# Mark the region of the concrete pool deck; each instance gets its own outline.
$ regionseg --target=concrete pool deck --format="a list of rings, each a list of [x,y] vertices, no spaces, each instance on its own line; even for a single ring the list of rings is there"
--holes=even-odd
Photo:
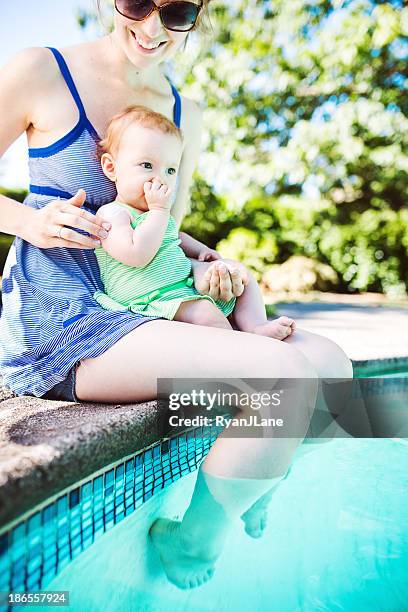
[[[156,401],[125,405],[85,404],[46,400],[30,397],[15,398],[7,389],[2,388],[0,378],[0,528],[48,498],[96,471],[169,435],[164,408]],[[285,314],[296,319],[299,327],[328,337],[337,342],[354,361],[376,360],[391,357],[408,357],[408,309],[400,307],[356,306],[345,304],[277,304],[277,315]]]
[[[408,307],[399,307],[345,303],[313,303],[305,303],[275,304],[277,316],[286,315],[294,318],[300,328],[325,336],[336,342],[352,360],[360,360],[381,359],[395,357],[408,356]]]

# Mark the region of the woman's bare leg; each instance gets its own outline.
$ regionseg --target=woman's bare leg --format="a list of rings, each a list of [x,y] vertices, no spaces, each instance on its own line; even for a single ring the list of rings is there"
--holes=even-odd
[[[316,373],[302,353],[284,342],[251,334],[229,330],[209,328],[176,321],[156,320],[146,323],[127,334],[98,357],[82,360],[77,370],[76,383],[76,396],[83,401],[112,402],[139,402],[154,399],[157,394],[157,378],[206,378],[210,379],[237,378],[262,378],[269,379],[288,378],[293,376],[316,377]]]
[[[317,372],[320,382],[314,417],[310,431],[310,435],[322,438],[323,441],[332,437],[330,431],[334,429],[331,425],[326,433],[323,426],[319,424],[319,416],[337,415],[344,407],[348,400],[353,378],[353,367],[351,361],[340,347],[330,339],[299,328],[291,337],[286,339],[285,343],[295,348],[305,356]]]
[[[339,346],[327,338],[298,328],[292,335],[287,338],[284,342],[302,352],[315,369],[321,382],[319,388],[311,430],[312,435],[319,435],[321,428],[318,422],[313,425],[315,419],[321,417],[321,422],[327,422],[327,413],[336,413],[338,403],[343,404],[348,399],[342,396],[348,392],[348,386],[340,383],[353,379],[353,370],[351,361]],[[253,538],[261,537],[266,527],[268,505],[277,486],[273,486],[270,490],[253,504],[241,517],[245,525],[245,531]],[[322,443],[329,438],[322,438]]]
[[[294,389],[291,415],[295,418],[298,437],[288,438],[231,438],[223,433],[216,441],[201,467],[192,501],[182,523],[160,519],[153,525],[152,538],[160,554],[168,578],[183,589],[197,586],[209,578],[213,570],[214,559],[220,554],[230,518],[228,514],[230,495],[238,499],[237,516],[270,488],[271,480],[286,473],[294,453],[307,429],[315,398],[316,374],[302,353],[282,342],[257,335],[160,320],[147,323],[126,335],[98,358],[83,360],[77,371],[76,395],[82,400],[107,402],[132,402],[153,399],[156,395],[157,378],[193,378],[222,379],[226,378],[265,379],[297,378],[310,379],[309,401],[305,403],[305,389]]]

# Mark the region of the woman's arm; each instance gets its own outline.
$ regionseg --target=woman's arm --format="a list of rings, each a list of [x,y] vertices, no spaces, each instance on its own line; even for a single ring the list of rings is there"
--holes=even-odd
[[[101,219],[80,208],[85,200],[85,194],[82,189],[71,200],[59,200],[52,202],[40,210],[36,210],[4,196],[0,196],[0,231],[20,237],[38,247],[45,248],[57,246],[75,248],[93,248],[100,243],[91,236],[100,236],[103,230]],[[34,48],[21,51],[5,66],[0,71],[0,157],[4,154],[14,141],[22,134],[31,128],[35,128],[40,116],[39,101],[48,96],[52,97],[53,76],[50,71],[48,61],[50,55],[48,50]],[[62,238],[58,236],[65,225],[90,232],[91,238],[64,227]]]
[[[213,265],[212,262],[220,258],[219,254],[214,250],[207,247],[184,232],[180,232],[181,246],[187,256],[191,258],[192,267],[196,289],[202,294],[210,295],[215,299],[222,299],[228,302],[233,296],[237,297],[241,295],[247,282],[246,276],[237,264],[231,273],[231,265]],[[179,172],[179,186],[176,200],[172,209],[172,213],[179,227],[189,206],[191,181],[193,173],[196,167],[201,147],[202,112],[196,103],[183,97],[182,99],[183,117],[182,129],[185,136],[185,145]]]
[[[201,146],[202,116],[202,111],[195,102],[186,98],[182,97],[182,129],[184,136],[184,148],[179,170],[179,180],[176,198],[171,211],[179,228],[185,215],[189,207],[190,197],[190,190],[193,174],[198,162]]]

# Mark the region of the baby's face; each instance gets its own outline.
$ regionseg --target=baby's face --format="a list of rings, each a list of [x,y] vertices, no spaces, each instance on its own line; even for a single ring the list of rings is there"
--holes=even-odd
[[[143,127],[137,124],[131,124],[122,135],[115,157],[115,164],[116,186],[119,200],[141,210],[147,211],[148,207],[144,195],[144,184],[153,180],[156,176],[163,183],[170,187],[174,193],[182,152],[182,142],[176,135],[163,133],[157,130]]]

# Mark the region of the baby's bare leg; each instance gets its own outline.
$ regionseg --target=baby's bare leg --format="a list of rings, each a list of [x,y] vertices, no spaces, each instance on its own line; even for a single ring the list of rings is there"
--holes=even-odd
[[[180,306],[175,315],[174,320],[193,324],[211,327],[227,329],[232,329],[230,323],[220,310],[212,303],[209,300],[203,299],[198,300],[183,302]]]
[[[271,337],[282,341],[294,331],[294,321],[284,316],[272,321],[267,320],[264,302],[259,286],[253,275],[249,274],[249,282],[242,295],[238,297],[234,311],[234,320],[239,330]]]

